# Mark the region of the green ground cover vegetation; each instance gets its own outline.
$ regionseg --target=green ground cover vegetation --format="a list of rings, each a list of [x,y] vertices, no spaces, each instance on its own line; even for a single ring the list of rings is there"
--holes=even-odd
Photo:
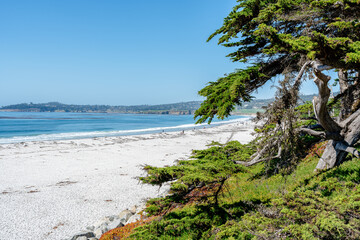
[[[165,198],[149,200],[146,212],[151,216],[156,216],[155,220],[136,229],[130,237],[134,239],[360,239],[360,162],[355,158],[348,157],[347,161],[343,164],[330,170],[314,173],[314,169],[326,142],[315,144],[305,157],[291,174],[287,175],[277,174],[270,176],[263,176],[264,164],[259,164],[246,168],[240,168],[231,161],[235,158],[247,159],[253,150],[252,144],[242,145],[237,142],[231,142],[225,145],[216,144],[208,149],[194,152],[193,159],[188,162],[182,161],[176,166],[161,168],[147,167],[149,176],[141,179],[145,182],[159,184],[165,180],[173,179],[171,194]],[[213,175],[203,175],[207,170],[215,171]]]
[[[269,167],[264,162],[248,167],[235,163],[239,161],[249,161],[256,150],[258,138],[248,144],[244,144],[234,141],[224,144],[213,142],[206,150],[195,150],[190,160],[181,160],[172,166],[160,167],[144,166],[148,176],[139,178],[143,183],[157,185],[161,185],[167,182],[171,182],[171,190],[169,196],[150,200],[145,211],[148,217],[154,217],[152,221],[135,229],[129,237],[133,239],[360,239],[360,162],[356,159],[349,155],[344,163],[332,169],[324,171],[313,171],[326,146],[327,141],[304,134],[298,139],[305,146],[302,150],[301,159],[295,162],[290,171],[268,171]],[[296,108],[296,113],[299,117],[298,125],[307,124],[314,119],[314,113],[310,101]],[[259,136],[263,136],[262,132],[272,128],[274,124],[268,124],[255,129]],[[331,99],[328,106],[334,114],[338,113],[338,107]],[[356,147],[360,149],[359,143]]]
[[[248,144],[241,144],[237,141],[232,141],[225,144],[214,142],[204,150],[194,150],[191,158],[187,160],[179,160],[175,165],[162,167],[144,166],[147,176],[138,178],[145,184],[160,185],[170,183],[170,192],[167,197],[148,200],[144,215],[150,220],[134,225],[134,228],[126,229],[127,237],[131,239],[360,239],[360,163],[357,158],[348,155],[344,163],[329,170],[313,171],[326,146],[327,141],[305,134],[300,135],[297,139],[299,145],[304,147],[297,149],[299,160],[291,162],[292,166],[286,170],[270,171],[269,162],[263,162],[250,166],[245,166],[236,162],[251,161],[251,157],[257,150],[258,141],[263,141],[264,133],[275,127],[273,122],[255,128],[256,138]],[[297,117],[296,125],[304,125],[313,124],[314,118],[314,112],[310,101],[296,107],[294,113]],[[339,113],[339,105],[331,99],[327,105],[335,118]],[[360,150],[360,143],[355,147]],[[113,232],[111,236],[117,236]]]
[[[194,151],[192,158],[187,161],[179,161],[175,166],[159,167],[144,166],[148,175],[139,179],[144,183],[156,185],[171,183],[171,193],[163,198],[149,200],[145,212],[153,220],[132,230],[130,238],[137,239],[360,239],[360,155],[359,151],[360,127],[360,0],[237,0],[237,4],[225,19],[223,25],[210,36],[209,40],[216,38],[219,44],[234,50],[227,57],[243,66],[211,83],[198,92],[206,98],[194,114],[198,123],[210,122],[216,117],[224,120],[238,107],[252,100],[252,94],[270,80],[278,79],[278,89],[274,101],[268,105],[265,112],[256,116],[262,125],[255,129],[256,139],[244,145],[234,141],[225,144],[213,143],[207,150]],[[308,79],[313,79],[318,89],[318,94],[312,101],[299,106],[301,84]],[[332,99],[327,69],[338,73],[339,94]]]

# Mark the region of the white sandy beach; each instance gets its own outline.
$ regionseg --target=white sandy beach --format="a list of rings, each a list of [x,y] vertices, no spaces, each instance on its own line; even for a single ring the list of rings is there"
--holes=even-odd
[[[134,205],[138,205],[147,198],[155,197],[167,191],[166,187],[160,188],[153,186],[140,184],[136,178],[144,174],[141,169],[141,165],[147,164],[157,166],[172,165],[175,160],[189,158],[192,149],[203,149],[213,141],[224,143],[230,140],[237,140],[244,144],[252,139],[252,125],[249,121],[245,123],[239,122],[198,130],[188,130],[184,133],[174,132],[143,135],[60,141],[34,142],[0,145],[0,240],[21,239],[66,239],[105,216],[117,214],[121,211]]]

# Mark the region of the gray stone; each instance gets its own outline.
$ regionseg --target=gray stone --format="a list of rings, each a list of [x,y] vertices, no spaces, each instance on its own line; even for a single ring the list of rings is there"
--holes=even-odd
[[[89,239],[85,236],[80,236],[82,237],[79,237],[75,240],[85,240]]]
[[[104,234],[106,232],[109,230],[107,226],[109,226],[107,224],[105,225],[100,226],[100,228]]]
[[[133,205],[135,206],[133,206],[128,210],[133,214],[135,214],[137,211],[137,205]]]
[[[124,226],[124,225],[121,221],[121,219],[115,219],[113,222],[109,223],[107,227],[109,230],[120,227]]]
[[[107,216],[106,218],[110,221],[112,221],[116,218],[118,218],[118,216],[113,215],[111,216]]]
[[[98,240],[98,238],[92,237],[92,238],[87,239],[89,240]]]
[[[131,216],[126,223],[127,224],[135,222],[141,219],[141,215],[140,214],[136,214],[132,216]]]
[[[87,238],[94,237],[94,233],[92,232],[81,232],[83,233],[79,233],[73,236],[71,240],[76,240],[80,237],[84,237],[83,236]]]
[[[89,226],[85,228],[90,231],[94,231],[95,227],[93,226]]]
[[[138,206],[137,207],[137,213],[140,212],[140,211],[145,209],[146,207],[146,203],[142,203]]]
[[[96,229],[103,225],[107,225],[109,221],[108,222],[108,218],[104,218],[100,220],[94,224],[94,228]]]
[[[119,215],[118,214],[120,221],[121,219],[121,221],[125,226],[125,224],[133,214],[132,215],[131,211],[127,210],[122,211]]]
[[[100,229],[96,229],[94,232],[96,238],[100,239],[103,233],[104,232]]]

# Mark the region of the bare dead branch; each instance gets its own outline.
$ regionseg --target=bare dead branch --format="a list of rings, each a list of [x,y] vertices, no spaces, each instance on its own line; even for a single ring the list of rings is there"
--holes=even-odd
[[[322,64],[319,60],[315,60],[311,62],[312,68],[317,70],[320,71],[328,70],[332,69],[332,67]]]
[[[254,159],[248,162],[242,161],[235,161],[236,165],[237,164],[243,165],[249,167],[247,166],[251,166],[261,162],[269,160],[269,158],[262,158],[254,161]]]
[[[315,99],[316,101],[315,96],[312,101],[314,114],[315,114],[315,117],[318,121],[319,117],[316,110],[316,103]]]
[[[345,128],[351,124],[356,118],[360,116],[360,109],[357,110],[357,111],[350,115],[350,116],[340,123],[340,126],[344,128]]]
[[[335,145],[335,149],[339,150],[340,151],[344,151],[350,153],[354,156],[358,158],[360,158],[360,154],[358,150],[355,148],[350,146],[344,142],[339,142]]]
[[[256,156],[254,156],[253,160],[255,160],[255,161],[260,158],[263,157],[263,156],[269,149],[277,144],[276,142],[271,142],[266,145],[259,151],[258,152]]]
[[[282,152],[282,148],[280,145],[278,149],[278,154],[276,156],[272,156],[264,158],[258,159],[254,159],[248,162],[242,161],[235,161],[236,164],[240,164],[246,166],[251,166],[257,164],[257,163],[271,160],[271,159],[280,158]]]
[[[349,92],[349,90],[348,92],[350,85],[348,81],[348,72],[342,69],[341,68],[338,72],[338,76],[340,89],[340,94],[345,95],[344,93],[347,92],[348,96],[344,97],[341,98],[341,107],[339,115],[339,119],[342,120],[346,118],[351,112],[351,106],[353,101],[352,101],[351,97],[354,97],[349,95],[353,91]]]
[[[305,133],[312,136],[319,137],[323,139],[339,141],[342,141],[343,139],[343,138],[339,136],[339,134],[321,131],[316,131],[309,128],[299,128],[298,130],[301,132]]]
[[[294,85],[294,87],[297,91],[299,87],[301,81],[300,81],[307,67],[313,62],[310,61],[306,61],[308,62],[305,62],[298,74],[295,80]]]
[[[317,86],[319,91],[319,96],[313,98],[313,104],[315,115],[319,122],[326,131],[334,134],[338,134],[340,138],[340,132],[342,129],[330,116],[327,107],[328,100],[330,96],[330,90],[328,86],[328,82],[331,78],[320,71],[329,69],[326,66],[322,65],[320,61],[313,61],[312,66],[316,77],[314,80]]]
[[[312,136],[319,137],[325,139],[326,139],[326,133],[322,131],[320,132],[321,131],[316,131],[309,128],[299,128],[299,131],[307,134]]]

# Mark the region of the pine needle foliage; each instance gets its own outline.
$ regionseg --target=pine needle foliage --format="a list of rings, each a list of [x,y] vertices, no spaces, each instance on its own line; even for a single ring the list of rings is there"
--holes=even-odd
[[[325,64],[335,68],[360,70],[360,2],[356,0],[299,0],[295,1],[285,0],[237,0],[238,4],[234,7],[232,12],[224,19],[223,25],[209,37],[208,41],[218,36],[218,44],[235,50],[228,55],[234,62],[247,63],[247,68],[238,70],[210,84],[198,93],[206,98],[201,107],[194,115],[199,118],[198,122],[211,121],[216,114],[220,119],[230,115],[233,106],[251,100],[250,95],[269,80],[280,74],[285,74],[299,71],[304,60],[320,59]]]
[[[221,119],[229,116],[236,106],[251,100],[251,95],[270,80],[280,79],[280,88],[276,100],[264,115],[262,119],[265,124],[263,128],[267,131],[260,131],[258,154],[253,158],[253,162],[244,165],[256,164],[261,161],[267,161],[266,167],[268,172],[289,172],[302,156],[304,132],[326,139],[334,140],[339,149],[347,149],[343,146],[353,145],[359,133],[351,141],[352,133],[343,128],[332,119],[326,106],[330,90],[327,85],[330,78],[321,71],[332,69],[337,70],[342,74],[340,114],[342,120],[351,115],[355,118],[360,107],[359,101],[360,63],[360,2],[355,0],[239,0],[233,10],[224,20],[223,25],[210,36],[208,40],[217,39],[219,44],[234,50],[228,56],[232,61],[241,63],[246,67],[220,78],[215,82],[211,82],[198,93],[206,98],[194,115],[198,123],[207,121],[210,123],[216,116]],[[324,134],[320,135],[308,129],[299,129],[299,117],[295,108],[298,101],[300,87],[304,80],[303,75],[309,73],[311,68],[314,74],[316,83],[319,89],[319,95],[314,102],[317,122],[322,124]],[[343,161],[343,153],[336,155],[330,143],[328,149],[316,168],[332,167]]]
[[[237,141],[232,141],[226,144],[222,144],[214,142],[206,150],[195,150],[190,160],[186,160],[178,161],[176,165],[159,168],[157,167],[145,166],[144,168],[147,172],[147,176],[139,179],[144,183],[156,185],[161,185],[167,182],[171,181],[170,194],[163,198],[155,199],[151,199],[148,203],[146,210],[149,216],[161,216],[161,221],[153,221],[149,224],[143,226],[136,230],[132,237],[136,239],[203,239],[211,235],[211,229],[215,226],[219,226],[225,223],[232,216],[225,209],[219,206],[219,200],[226,189],[228,179],[235,175],[247,172],[244,166],[236,164],[235,161],[247,161],[254,152],[256,148],[251,144],[242,145]],[[238,214],[242,214],[246,210],[237,210]],[[246,204],[240,209],[249,207]]]
[[[360,193],[359,189],[360,177],[360,165],[356,158],[351,161],[347,162],[340,166],[329,171],[315,174],[303,179],[293,190],[279,198],[273,198],[267,206],[259,206],[256,211],[252,211],[242,216],[241,221],[229,221],[217,229],[216,239],[331,239],[360,239]]]
[[[216,189],[210,191],[202,196],[202,200],[209,201],[217,203],[219,195],[227,179],[233,175],[233,174],[246,171],[244,166],[236,164],[235,161],[240,160],[247,160],[254,152],[254,147],[249,145],[243,145],[236,141],[232,141],[225,145],[218,143],[212,143],[210,148],[203,150],[194,150],[191,160],[184,160],[178,161],[176,165],[164,167],[145,166],[144,169],[147,173],[147,177],[140,177],[140,180],[144,183],[155,185],[161,185],[167,182],[171,182],[170,193],[173,194],[167,198],[172,201],[183,203],[190,200],[185,198],[185,196],[196,189],[206,186],[211,186]],[[148,209],[152,212],[157,213],[155,205],[155,209]]]
[[[173,208],[156,216],[154,220],[134,230],[129,239],[255,239],[360,239],[360,162],[355,158],[348,161],[328,171],[316,172],[308,171],[314,167],[324,149],[325,143],[321,143],[312,147],[307,156],[289,176],[273,175],[267,178],[251,178],[262,170],[259,164],[248,168],[248,171],[235,173],[228,180],[228,184],[216,206],[211,201],[191,202]]]

